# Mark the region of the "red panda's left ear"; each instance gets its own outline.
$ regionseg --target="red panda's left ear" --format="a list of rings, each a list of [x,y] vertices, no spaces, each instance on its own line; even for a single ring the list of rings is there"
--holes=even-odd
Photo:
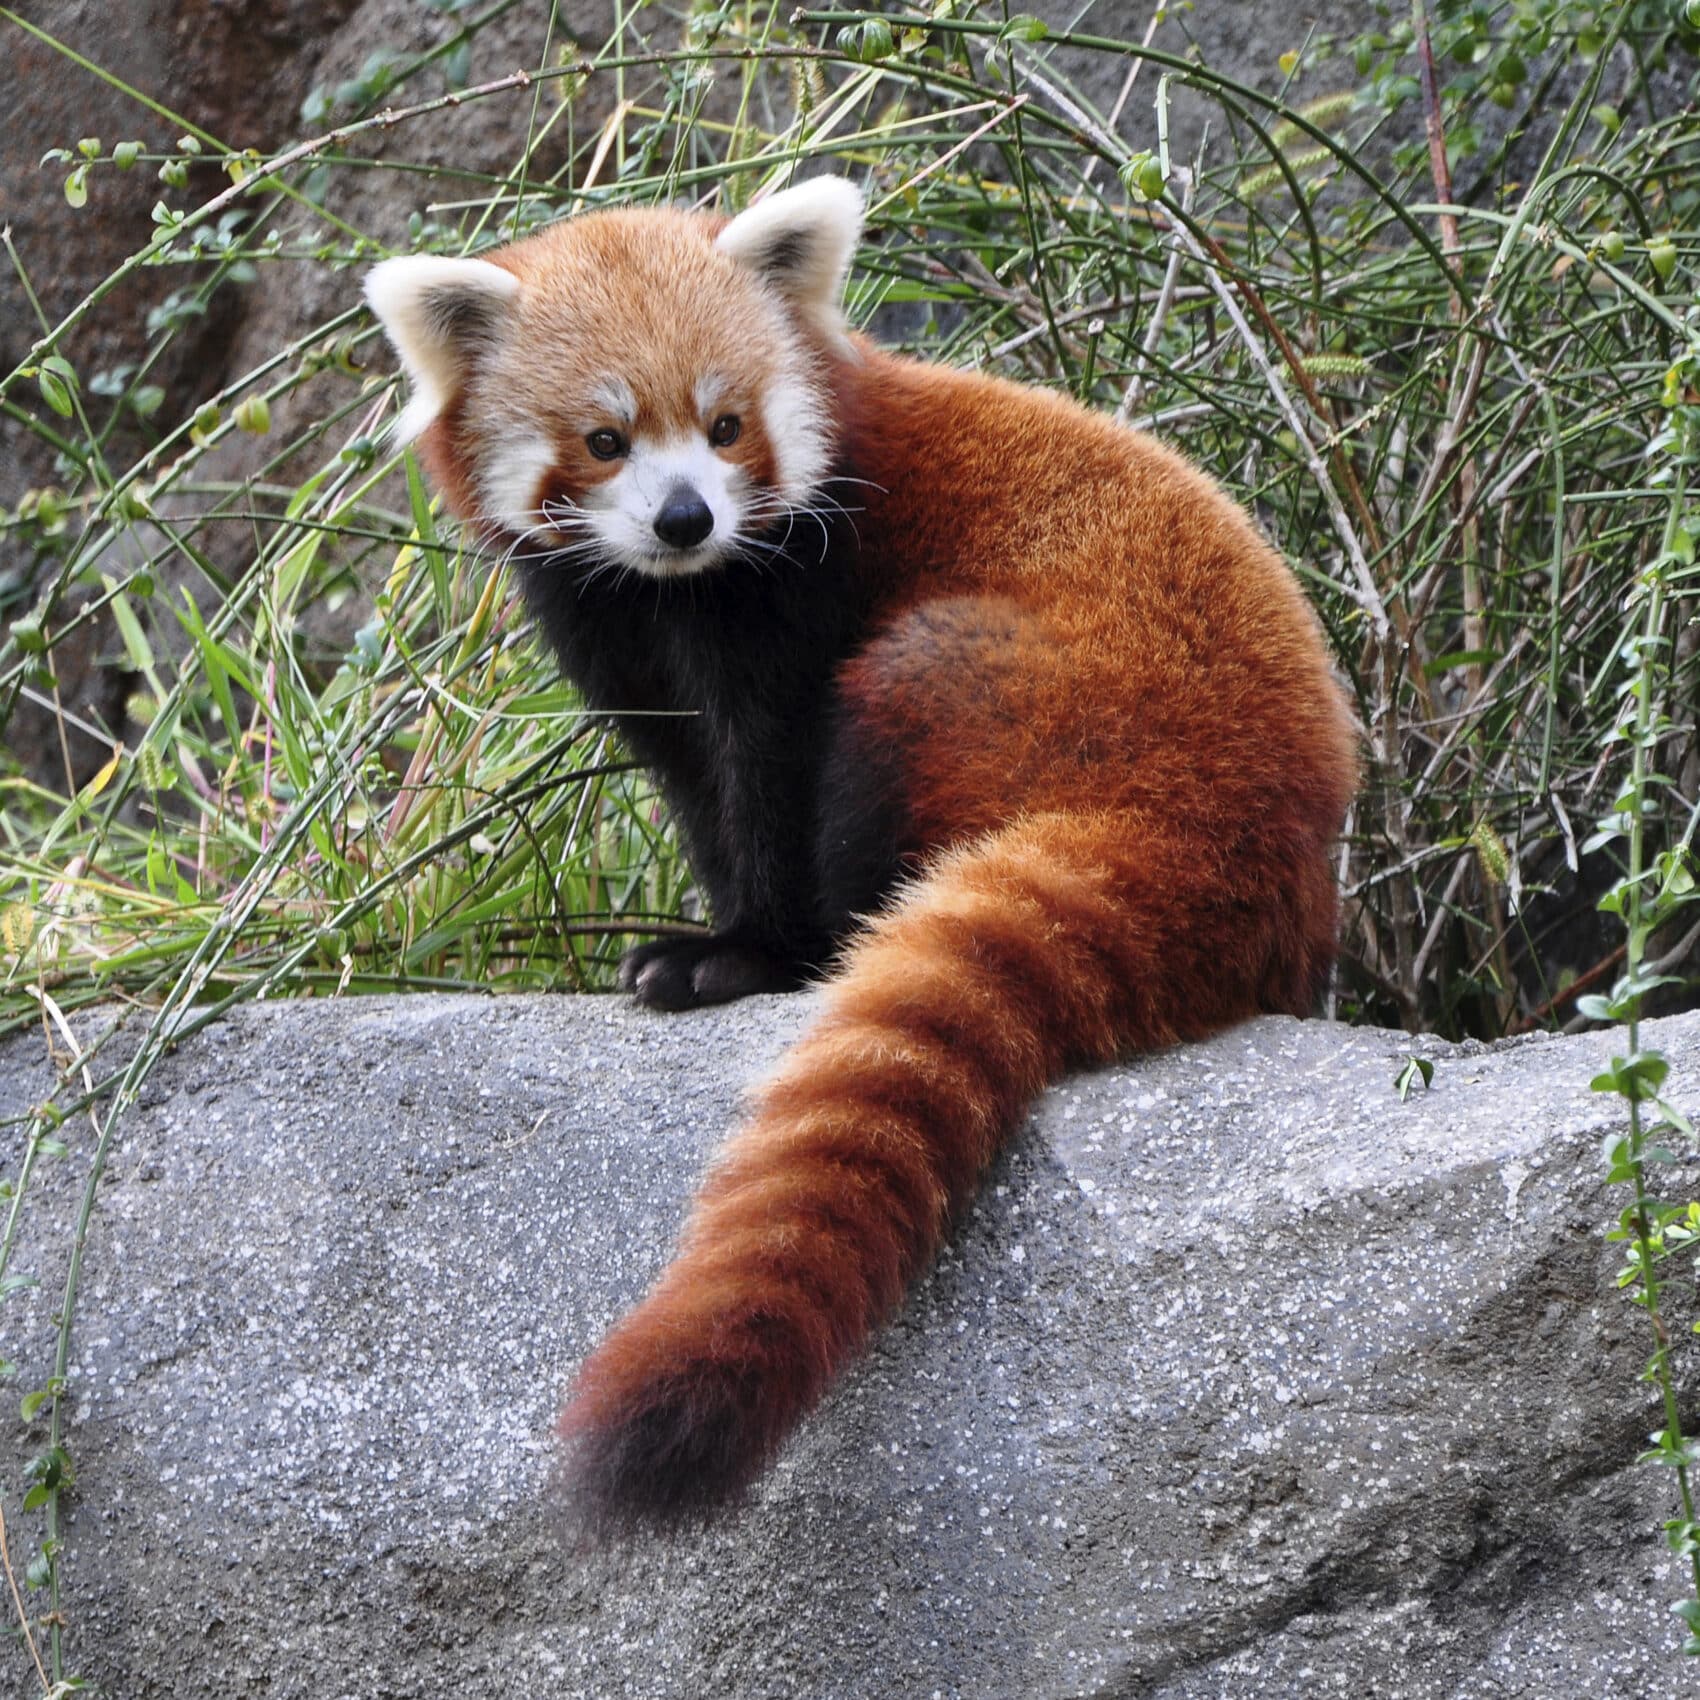
[[[383,261],[365,276],[365,297],[401,358],[410,382],[411,398],[394,428],[395,440],[406,444],[424,431],[452,400],[472,364],[501,333],[521,284],[514,274],[484,259],[410,256]]]
[[[718,236],[715,246],[772,284],[811,320],[831,334],[843,335],[844,324],[840,305],[844,283],[860,236],[865,208],[861,191],[843,178],[821,176],[766,197],[732,220]]]

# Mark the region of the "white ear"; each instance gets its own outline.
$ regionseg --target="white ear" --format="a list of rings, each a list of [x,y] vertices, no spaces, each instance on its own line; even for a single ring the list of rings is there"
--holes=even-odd
[[[844,282],[861,233],[865,205],[860,190],[845,179],[830,176],[811,179],[760,200],[726,226],[717,239],[718,248],[771,283],[823,329],[842,335],[841,299]]]
[[[400,356],[410,382],[411,398],[392,431],[396,442],[408,443],[428,427],[455,395],[473,358],[495,337],[520,286],[515,275],[482,259],[410,256],[385,260],[366,274],[365,297]]]

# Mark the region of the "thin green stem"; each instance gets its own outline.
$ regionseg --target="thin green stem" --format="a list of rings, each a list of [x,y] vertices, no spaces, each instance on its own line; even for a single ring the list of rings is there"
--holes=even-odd
[[[1657,657],[1664,634],[1668,568],[1684,515],[1686,467],[1678,457],[1661,553],[1646,573],[1646,611],[1638,657],[1638,686],[1628,795],[1630,803],[1626,913],[1627,937],[1625,979],[1630,989],[1625,1033],[1631,1059],[1640,1058],[1640,976],[1645,954],[1646,800],[1650,790],[1650,757],[1656,743],[1656,688],[1661,670]],[[1662,1290],[1652,1217],[1655,1208],[1646,1181],[1646,1147],[1639,1091],[1632,1091],[1627,1099],[1630,1127],[1628,1158],[1634,1194],[1633,1219],[1642,1302],[1656,1343],[1650,1367],[1664,1407],[1665,1434],[1661,1452],[1676,1457],[1675,1473],[1685,1521],[1694,1523],[1695,1507],[1671,1365],[1668,1327],[1659,1309]],[[1689,1554],[1694,1595],[1700,1599],[1700,1550]]]

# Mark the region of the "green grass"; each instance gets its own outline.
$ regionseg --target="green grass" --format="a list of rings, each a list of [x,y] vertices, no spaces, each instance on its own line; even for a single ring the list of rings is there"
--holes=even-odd
[[[1044,57],[1059,42],[971,19],[893,35],[830,12],[792,26],[776,7],[694,14],[693,49],[668,55],[629,31],[590,57],[451,97],[526,102],[534,144],[512,170],[433,182],[418,243],[456,253],[607,198],[746,198],[808,157],[828,157],[872,183],[875,216],[854,306],[937,358],[1009,369],[1172,436],[1240,491],[1306,578],[1358,700],[1370,766],[1342,869],[1348,913],[1335,1007],[1366,1018],[1482,1035],[1569,1015],[1568,980],[1611,963],[1567,958],[1542,935],[1592,901],[1578,843],[1626,770],[1608,749],[1626,585],[1657,545],[1665,511],[1649,459],[1669,374],[1691,347],[1696,140],[1690,117],[1612,129],[1589,77],[1549,141],[1495,165],[1484,144],[1457,162],[1485,181],[1474,202],[1440,213],[1426,150],[1388,137],[1423,129],[1420,99],[1386,112],[1399,41],[1359,73],[1314,47],[1282,101],[1155,53],[1141,61],[1139,149],[1128,147]],[[0,703],[56,701],[55,655],[95,621],[132,682],[124,723],[97,729],[115,760],[46,788],[9,777],[0,857],[0,1026],[36,1019],[44,988],[69,1005],[118,994],[153,1005],[182,995],[185,963],[215,938],[196,996],[382,986],[603,984],[621,932],[678,913],[688,885],[649,797],[539,659],[487,563],[470,561],[381,437],[396,402],[388,357],[357,305],[357,270],[384,250],[333,211],[337,175],[387,169],[371,148],[407,125],[452,129],[440,55],[376,88],[395,111],[230,167],[243,178],[197,200],[169,182],[218,146],[138,162],[137,192],[165,191],[145,264],[185,276],[145,363],[117,375],[74,370],[79,308],[0,389],[0,404],[61,450],[62,483],[25,495],[3,521],[16,573]],[[148,368],[216,289],[241,289],[304,254],[347,271],[347,310],[177,422],[162,417]],[[1160,129],[1179,83],[1214,109],[1196,157],[1168,156]],[[1484,87],[1504,91],[1491,61],[1435,109],[1445,131],[1468,137]],[[263,438],[255,473],[233,484],[214,475],[226,438]],[[358,607],[353,640],[327,654],[310,615]],[[114,145],[79,154],[68,138],[67,179],[118,171]],[[1114,44],[1077,36],[1075,50],[1136,62]],[[1693,696],[1692,643],[1669,688]],[[422,193],[402,161],[395,193],[411,205]],[[357,111],[371,89],[323,95]]]
[[[1176,55],[958,7],[912,22],[751,2],[670,17],[621,9],[613,38],[581,49],[557,38],[535,72],[461,88],[465,42],[506,4],[447,18],[437,49],[316,94],[295,134],[252,157],[138,97],[137,134],[186,136],[165,151],[59,137],[70,220],[92,182],[121,181],[156,209],[154,238],[0,378],[0,408],[57,454],[52,484],[4,496],[0,719],[25,702],[63,711],[60,662],[93,632],[123,662],[129,695],[122,722],[93,728],[103,758],[48,781],[0,768],[0,1032],[120,999],[145,1031],[134,1060],[105,1080],[81,1208],[90,1208],[115,1127],[166,1043],[241,998],[400,989],[600,987],[631,935],[694,921],[689,879],[648,788],[527,636],[500,565],[474,557],[382,430],[399,405],[391,360],[357,301],[360,270],[387,250],[344,212],[353,181],[386,172],[421,249],[465,253],[606,200],[709,199],[731,206],[819,159],[871,185],[870,239],[853,284],[852,312],[930,356],[1051,384],[1175,440],[1247,501],[1305,579],[1365,724],[1366,780],[1340,858],[1346,917],[1333,1008],[1344,1015],[1460,1034],[1578,1021],[1577,995],[1608,988],[1624,957],[1609,934],[1556,942],[1623,873],[1627,830],[1588,844],[1597,820],[1633,821],[1638,858],[1688,844],[1698,788],[1695,515],[1672,492],[1700,406],[1700,120],[1661,97],[1660,60],[1693,74],[1693,32],[1669,7],[1434,6],[1432,91],[1407,13],[1356,44],[1297,40],[1280,94],[1261,93]],[[345,309],[176,418],[152,374],[219,292],[250,290],[305,263],[342,272]],[[80,370],[80,335],[138,273],[164,266],[181,280],[127,371]],[[30,1120],[9,1180],[1,1280],[40,1164],[59,1157],[58,1121],[96,1101],[73,1074],[59,1103]],[[518,102],[531,141],[504,169],[455,148],[457,110],[482,101]],[[1630,953],[1642,973],[1692,974],[1694,937],[1673,912]],[[1122,117],[1099,110],[1064,74],[1098,58],[1137,74]],[[447,165],[425,184],[394,141],[425,131]],[[59,1389],[47,1386],[45,1465],[60,1447]],[[1625,679],[1647,699],[1639,736],[1624,733]],[[1180,92],[1209,120],[1179,148]],[[1651,632],[1644,575],[1657,562],[1664,587]],[[50,1560],[58,1496],[42,1495]],[[247,476],[220,471],[245,439]]]

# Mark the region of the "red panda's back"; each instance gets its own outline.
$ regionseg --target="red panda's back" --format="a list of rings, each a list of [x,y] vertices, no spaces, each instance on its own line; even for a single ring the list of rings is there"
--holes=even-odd
[[[855,549],[888,624],[923,602],[962,596],[1008,603],[1008,621],[990,623],[960,664],[1030,727],[1022,807],[1126,806],[1194,816],[1213,833],[1236,833],[1272,812],[1320,843],[1335,832],[1357,779],[1356,733],[1343,693],[1333,677],[1318,624],[1293,573],[1228,494],[1169,447],[1047,391],[862,350],[834,373],[845,403],[841,459],[856,482]],[[971,716],[948,751],[949,801],[939,812],[957,817],[972,792],[1009,800],[1009,742],[980,736]],[[879,703],[865,680],[861,700],[897,727],[903,704]],[[937,665],[938,654],[916,658],[918,675]]]

